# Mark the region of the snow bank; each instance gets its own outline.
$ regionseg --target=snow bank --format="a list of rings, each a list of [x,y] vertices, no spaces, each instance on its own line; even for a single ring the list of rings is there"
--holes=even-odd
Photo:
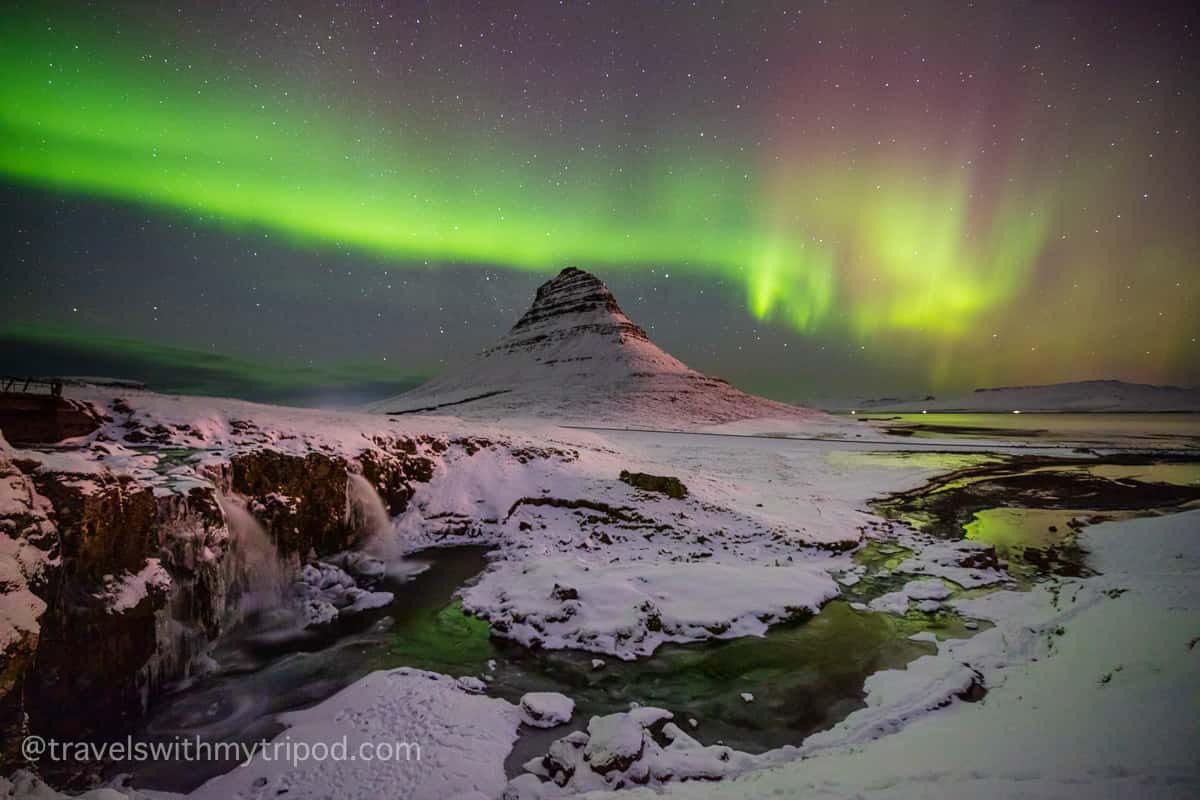
[[[137,573],[126,573],[120,576],[104,575],[104,589],[95,596],[104,601],[109,613],[121,613],[136,607],[144,600],[152,595],[161,597],[166,595],[172,584],[171,577],[158,558],[146,559],[145,566]]]
[[[304,566],[295,585],[307,625],[314,626],[326,624],[341,616],[349,616],[367,610],[388,606],[393,600],[394,594],[384,591],[371,591],[358,585],[356,579],[339,567],[327,562],[314,562]],[[374,565],[380,562],[374,559],[353,559],[354,564],[371,568],[370,574],[375,575]]]
[[[311,744],[347,741],[349,754],[361,753],[360,745],[378,751],[380,745],[415,744],[419,749],[400,750],[399,758],[310,761],[297,764],[268,760],[257,755],[249,764],[207,782],[190,796],[199,800],[226,800],[230,798],[337,798],[373,800],[385,796],[417,800],[448,800],[455,798],[499,796],[506,782],[503,763],[515,740],[521,716],[517,706],[472,692],[450,677],[413,669],[374,672],[314,707],[280,716],[289,728],[274,741]]]
[[[872,600],[868,605],[872,611],[902,615],[908,612],[910,601],[917,601],[919,609],[923,611],[936,611],[942,604],[938,602],[951,596],[951,591],[942,580],[930,578],[909,581],[900,590],[884,594]]]
[[[966,589],[997,585],[1009,581],[1009,576],[997,566],[995,551],[991,546],[970,540],[950,541],[930,541],[925,537],[913,535],[910,539],[898,542],[905,546],[915,545],[920,551],[919,557],[906,560],[896,567],[895,572],[929,575],[944,578]]]
[[[536,561],[498,564],[463,593],[463,608],[491,622],[495,633],[528,645],[551,649],[578,648],[629,659],[650,654],[662,643],[764,634],[771,624],[806,613],[816,613],[822,604],[838,594],[837,585],[825,571],[807,566],[732,565],[699,563],[661,564],[640,563],[597,566],[578,559],[547,558]]]
[[[545,728],[552,728],[570,721],[573,714],[575,705],[573,700],[560,693],[554,692],[530,692],[522,696],[520,703],[524,722],[532,727]]]
[[[693,780],[714,781],[764,766],[777,759],[772,755],[754,756],[720,745],[704,746],[671,722],[672,714],[666,710],[642,706],[628,712],[592,717],[586,731],[576,731],[552,744],[547,755],[526,765],[530,772],[509,782],[504,794],[505,800],[543,800],[603,789],[619,789],[635,786],[662,786],[669,783]]]

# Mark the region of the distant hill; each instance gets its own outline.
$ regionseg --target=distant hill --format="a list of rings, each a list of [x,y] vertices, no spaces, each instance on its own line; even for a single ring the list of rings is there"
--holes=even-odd
[[[1122,412],[1127,413],[1200,412],[1200,388],[1189,388],[1130,383],[1114,380],[1094,380],[1046,385],[982,388],[966,395],[943,398],[905,399],[883,398],[845,405],[845,410],[880,412],[918,412],[924,410],[932,412]]]
[[[644,330],[624,315],[608,287],[598,277],[577,268],[568,268],[538,289],[532,305],[503,339],[456,368],[408,392],[367,407],[372,411],[392,414],[421,413],[479,418],[532,417],[623,426],[683,429],[749,419],[805,420],[824,416],[818,412],[747,394],[722,380],[696,372],[651,342]]]

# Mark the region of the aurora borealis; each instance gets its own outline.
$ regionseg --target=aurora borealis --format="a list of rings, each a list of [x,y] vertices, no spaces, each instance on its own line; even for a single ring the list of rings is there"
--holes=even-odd
[[[1104,377],[1191,384],[1200,381],[1196,122],[1195,16],[1164,5],[997,3],[652,3],[198,4],[193,6],[8,4],[0,14],[0,180],[5,186],[5,349],[12,353],[60,337],[206,350],[264,363],[375,365],[380,376],[427,374],[488,342],[518,314],[533,285],[568,263],[595,270],[664,346],[695,366],[791,401],[852,391],[928,390]]]

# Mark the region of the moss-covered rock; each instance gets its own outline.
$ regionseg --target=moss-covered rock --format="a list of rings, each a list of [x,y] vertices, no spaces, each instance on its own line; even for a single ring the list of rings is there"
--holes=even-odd
[[[634,487],[644,491],[664,494],[674,499],[681,499],[687,496],[688,490],[678,477],[670,476],[661,476],[645,473],[622,470],[619,476],[620,480]]]

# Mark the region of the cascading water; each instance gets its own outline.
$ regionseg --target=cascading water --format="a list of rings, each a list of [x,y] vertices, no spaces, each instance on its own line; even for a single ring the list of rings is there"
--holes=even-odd
[[[230,583],[236,594],[240,611],[258,611],[277,607],[282,604],[287,584],[286,571],[275,545],[263,527],[246,508],[244,500],[234,496],[221,496],[218,500],[231,534]]]
[[[373,485],[363,475],[355,473],[347,473],[347,518],[349,523],[358,530],[360,537],[360,546],[376,545],[388,541],[393,528],[392,520],[384,503]]]

